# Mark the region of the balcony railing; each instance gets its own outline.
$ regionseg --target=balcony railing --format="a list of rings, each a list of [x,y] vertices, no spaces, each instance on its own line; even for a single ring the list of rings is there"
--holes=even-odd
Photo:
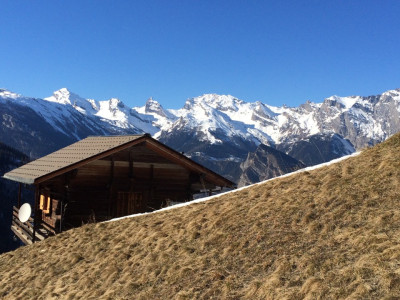
[[[13,213],[11,229],[14,233],[25,245],[29,245],[35,242],[43,240],[49,236],[49,232],[41,226],[37,226],[36,230],[34,235],[34,221],[31,216],[26,222],[21,222],[18,217],[19,211],[18,207],[13,206]]]

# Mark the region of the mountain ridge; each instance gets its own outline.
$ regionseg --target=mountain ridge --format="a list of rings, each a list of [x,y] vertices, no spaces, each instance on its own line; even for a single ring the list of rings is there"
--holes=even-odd
[[[143,131],[149,128],[149,133],[156,134],[155,130],[161,127],[154,126],[150,129],[148,117],[152,116],[154,122],[164,118],[171,122],[176,122],[183,117],[195,122],[195,126],[204,121],[210,120],[214,126],[224,127],[224,120],[234,123],[235,121],[247,125],[235,133],[245,135],[249,133],[261,143],[267,144],[271,142],[277,144],[288,137],[283,134],[288,126],[287,117],[294,118],[297,128],[304,130],[303,134],[309,135],[319,133],[332,132],[332,128],[318,124],[322,121],[311,114],[318,110],[331,115],[326,118],[329,122],[339,114],[351,111],[352,115],[361,115],[365,112],[371,112],[379,101],[384,102],[391,98],[397,106],[395,110],[399,110],[400,102],[400,89],[389,90],[380,95],[363,97],[359,96],[340,97],[335,95],[327,98],[321,103],[314,103],[309,101],[297,107],[290,107],[284,106],[276,107],[265,104],[259,101],[253,102],[246,102],[230,95],[205,94],[201,96],[188,99],[182,108],[177,110],[164,109],[159,102],[151,98],[141,107],[128,108],[122,101],[116,98],[99,101],[91,99],[85,99],[65,88],[54,92],[52,96],[42,99],[25,97],[4,89],[0,89],[0,98],[19,99],[20,104],[28,105],[41,100],[57,103],[72,107],[76,110],[87,115],[95,114],[105,120],[119,121],[119,127],[123,128],[129,125],[137,125],[135,129]],[[369,137],[383,140],[388,136],[376,125]],[[225,127],[226,133],[234,134],[232,127]],[[216,124],[211,116],[220,118],[221,124]],[[144,124],[139,124],[145,118]],[[281,130],[280,135],[277,131]]]
[[[342,97],[332,96],[319,103],[307,102],[297,107],[276,107],[259,102],[247,102],[230,95],[205,94],[201,96],[188,99],[181,109],[166,109],[158,102],[150,97],[143,106],[130,108],[118,99],[101,100],[85,99],[63,87],[51,96],[43,99],[25,97],[3,89],[0,93],[0,106],[12,103],[19,106],[14,116],[8,107],[3,107],[3,127],[12,132],[12,124],[23,123],[18,114],[23,115],[26,110],[32,109],[41,121],[37,120],[37,131],[31,131],[30,136],[41,135],[45,139],[43,131],[50,130],[52,136],[65,136],[64,141],[75,141],[90,135],[149,133],[161,141],[223,175],[237,181],[241,163],[246,159],[248,153],[253,151],[261,144],[273,147],[288,154],[288,150],[298,143],[316,135],[329,137],[335,134],[339,144],[345,145],[351,143],[349,147],[342,147],[345,151],[337,156],[349,154],[347,150],[352,147],[355,151],[380,142],[400,130],[400,89],[390,90],[379,95],[363,97],[359,96]],[[7,136],[9,145],[27,153],[26,148],[21,148],[21,143]],[[56,146],[43,149],[35,149],[33,154],[39,156],[51,152]],[[22,128],[15,135],[22,136]],[[320,161],[325,161],[329,158],[325,157]],[[218,157],[219,161],[213,160]]]

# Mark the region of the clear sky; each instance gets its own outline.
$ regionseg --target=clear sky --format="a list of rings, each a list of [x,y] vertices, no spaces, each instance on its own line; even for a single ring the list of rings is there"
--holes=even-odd
[[[390,89],[400,88],[400,0],[306,0],[302,1],[214,0],[161,0],[157,1],[111,0],[80,0],[56,1],[0,0],[1,17],[0,22],[0,86],[26,96],[45,97],[64,86],[85,98],[101,100],[117,97],[130,106],[142,106],[150,96],[167,108],[181,108],[186,99],[208,93],[229,94],[250,102],[258,100],[268,104],[296,106],[308,100],[319,102],[334,94],[342,96],[378,94]]]

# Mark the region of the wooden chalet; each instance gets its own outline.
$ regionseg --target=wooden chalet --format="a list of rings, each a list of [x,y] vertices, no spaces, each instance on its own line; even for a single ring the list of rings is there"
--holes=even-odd
[[[194,194],[206,191],[210,193],[215,190],[234,187],[234,183],[191,160],[182,154],[155,140],[148,134],[142,135],[112,136],[89,137],[41,158],[20,167],[5,174],[4,178],[19,182],[21,191],[21,184],[33,185],[35,189],[35,197],[32,209],[34,217],[22,224],[18,218],[18,210],[20,206],[20,191],[18,198],[18,205],[14,209],[12,228],[13,232],[26,244],[43,239],[48,236],[86,223],[102,221],[131,214],[157,210],[167,205],[169,201],[176,202],[184,202],[193,199]]]

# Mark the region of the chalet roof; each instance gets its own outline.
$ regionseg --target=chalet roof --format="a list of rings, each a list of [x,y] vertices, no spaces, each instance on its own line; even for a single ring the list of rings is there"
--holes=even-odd
[[[52,153],[22,166],[7,173],[2,177],[20,182],[30,184],[34,183],[36,179],[73,165],[77,163],[98,155],[137,139],[144,135],[127,135],[125,136],[91,136]]]
[[[148,146],[162,155],[187,168],[205,174],[222,186],[233,186],[234,183],[206,168],[196,163],[185,156],[152,138],[147,134],[141,135],[105,136],[91,136],[29,163],[24,165],[5,174],[3,177],[14,181],[29,184],[37,184],[46,180],[65,173],[95,160],[100,159],[139,143],[146,142]]]

